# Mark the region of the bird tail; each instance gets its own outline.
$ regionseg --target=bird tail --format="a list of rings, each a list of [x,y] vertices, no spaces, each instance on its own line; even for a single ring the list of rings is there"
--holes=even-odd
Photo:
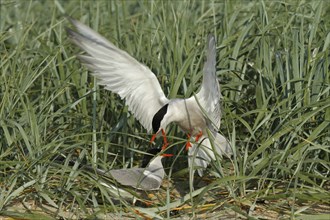
[[[228,157],[230,157],[233,153],[232,149],[229,143],[225,137],[220,134],[216,132],[213,132],[207,137],[203,135],[198,142],[194,143],[190,149],[189,147],[188,156],[189,156],[188,161],[189,167],[200,167],[197,169],[199,176],[203,176],[203,171],[213,159],[214,161],[217,155],[221,157],[224,155]]]

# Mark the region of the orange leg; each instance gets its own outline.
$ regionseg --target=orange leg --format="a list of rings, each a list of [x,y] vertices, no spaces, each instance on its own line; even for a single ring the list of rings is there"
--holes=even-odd
[[[188,140],[186,144],[186,150],[187,150],[192,146],[190,142],[190,138],[191,136],[189,133],[187,134]],[[195,142],[196,142],[200,139],[203,134],[201,130],[196,136],[195,138]]]
[[[163,138],[163,143],[162,150],[166,149],[166,148],[168,145],[168,143],[165,131],[162,129],[161,130]],[[153,133],[152,139],[151,137],[150,143],[153,143],[158,133],[154,134]]]
[[[200,139],[203,134],[201,130],[196,136],[195,139],[196,142]]]
[[[153,134],[152,139],[151,137],[150,143],[153,143],[157,135],[157,133]]]
[[[162,129],[161,130],[163,138],[163,143],[162,150],[166,149],[168,145],[168,143],[165,131]]]
[[[186,143],[186,150],[187,152],[189,148],[193,146],[191,145],[190,141],[190,137],[191,137],[189,133],[187,135],[188,139]]]

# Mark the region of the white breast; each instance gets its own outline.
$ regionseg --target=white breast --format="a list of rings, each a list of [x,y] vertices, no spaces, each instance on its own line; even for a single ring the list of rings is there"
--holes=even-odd
[[[190,133],[192,136],[196,135],[201,131],[203,131],[206,127],[206,121],[201,109],[197,102],[196,103],[195,97],[192,97],[188,99],[181,99],[173,100],[173,102],[171,106],[170,105],[171,116],[175,119],[174,122],[176,122],[179,126],[182,129],[186,132]]]

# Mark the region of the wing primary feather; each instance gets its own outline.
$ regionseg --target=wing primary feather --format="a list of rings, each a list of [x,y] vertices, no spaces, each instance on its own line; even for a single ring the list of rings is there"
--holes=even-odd
[[[221,116],[220,99],[221,97],[220,88],[216,73],[216,43],[215,36],[209,33],[208,38],[206,54],[206,61],[203,68],[203,76],[202,85],[200,90],[196,96],[200,104],[203,108],[207,115],[205,116],[212,122],[208,124],[211,124],[214,130],[218,130],[220,126]]]
[[[128,108],[144,127],[150,132],[152,131],[152,120],[155,113],[169,101],[165,96],[156,77],[149,68],[140,63],[124,51],[120,49],[99,34],[80,22],[69,17],[68,19],[72,23],[76,30],[76,31],[69,28],[66,28],[67,33],[72,42],[88,54],[77,56],[82,62],[92,73],[97,79],[98,84],[103,85],[109,90],[118,94],[123,100],[124,98]]]

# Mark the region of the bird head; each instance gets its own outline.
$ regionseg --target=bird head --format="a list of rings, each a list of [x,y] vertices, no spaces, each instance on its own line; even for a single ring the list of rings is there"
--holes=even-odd
[[[167,125],[170,123],[169,118],[170,117],[167,117],[168,112],[168,108],[169,104],[166,104],[160,109],[158,111],[154,116],[152,121],[152,125],[153,131],[156,135],[157,134],[163,129],[165,130]]]
[[[156,157],[164,158],[165,157],[169,157],[173,156],[173,154],[169,154],[161,153],[161,148],[152,148],[147,151],[147,154],[144,155],[141,166],[143,168],[147,167],[150,163],[150,161]]]

